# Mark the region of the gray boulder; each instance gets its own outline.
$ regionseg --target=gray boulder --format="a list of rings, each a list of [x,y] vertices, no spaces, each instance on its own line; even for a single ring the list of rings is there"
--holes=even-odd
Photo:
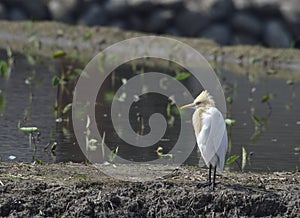
[[[291,47],[292,43],[292,37],[290,33],[286,29],[282,22],[277,20],[271,20],[267,22],[266,22],[264,30],[263,37],[265,44],[271,47],[278,48],[287,48]]]
[[[5,6],[1,3],[0,4],[0,19],[5,19],[7,16],[7,10]]]
[[[22,8],[26,13],[30,19],[38,20],[42,20],[50,18],[49,17],[49,13],[47,5],[47,2],[44,0],[36,0],[36,1],[29,3],[27,2],[29,1],[22,1]]]
[[[187,1],[185,2],[185,6],[188,10],[201,13],[208,17],[212,20],[222,20],[230,17],[234,10],[234,5],[232,1],[233,0],[190,0],[192,1]]]
[[[110,0],[106,2],[104,6],[106,12],[108,16],[112,17],[116,17],[124,15],[128,13],[130,9],[128,4],[127,1],[121,0]]]
[[[300,36],[300,2],[297,0],[292,0],[288,1],[283,1],[280,8],[282,14],[285,19],[290,26],[293,32],[297,37],[298,39]]]
[[[198,12],[188,11],[189,10],[185,10],[176,16],[175,23],[177,28],[183,35],[188,36],[195,36],[203,30],[210,22],[210,21],[207,17],[202,14]]]
[[[74,15],[78,12],[76,11],[81,9],[80,4],[80,2],[76,0],[62,0],[64,1],[58,0],[49,0],[48,5],[47,5],[51,16],[53,20],[62,21],[68,23],[73,23],[74,21]]]
[[[263,26],[261,20],[258,19],[255,15],[245,12],[239,12],[235,13],[231,20],[231,23],[234,29],[238,32],[248,33],[256,36],[260,35]]]
[[[259,44],[259,42],[257,38],[250,35],[246,33],[235,33],[233,37],[232,38],[231,44],[239,45],[243,44],[248,45],[255,45]]]
[[[161,9],[163,10],[157,10],[150,15],[145,24],[145,30],[149,32],[163,32],[165,28],[167,28],[169,25],[174,16],[174,14],[172,10],[165,10]]]
[[[26,14],[22,9],[15,7],[13,8],[10,10],[9,9],[8,15],[8,19],[14,21],[19,21],[28,19],[28,18]]]
[[[91,4],[81,16],[78,21],[78,24],[90,26],[103,25],[107,24],[108,23],[108,19],[105,11],[101,6],[95,3],[96,4]]]
[[[279,0],[233,0],[234,4],[236,9],[242,11],[250,10],[260,14],[263,16],[277,15],[279,11],[279,8],[282,2],[286,2],[285,1]]]
[[[205,30],[203,32],[201,35],[202,37],[211,39],[220,44],[223,45],[229,44],[231,39],[232,34],[230,29],[228,25],[224,24],[214,24],[210,26]]]

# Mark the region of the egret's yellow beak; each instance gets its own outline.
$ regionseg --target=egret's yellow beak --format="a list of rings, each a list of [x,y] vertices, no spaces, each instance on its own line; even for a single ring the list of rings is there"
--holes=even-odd
[[[180,108],[180,109],[184,109],[188,108],[195,107],[195,103],[191,103],[186,105],[185,105],[181,107]]]

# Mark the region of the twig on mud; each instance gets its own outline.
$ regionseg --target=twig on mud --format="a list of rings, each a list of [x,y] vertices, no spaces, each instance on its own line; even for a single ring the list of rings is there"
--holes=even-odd
[[[66,213],[68,210],[68,209],[70,202],[68,202],[66,206],[65,211]]]
[[[4,184],[0,179],[0,185],[3,186],[4,186]]]
[[[102,194],[101,190],[100,190],[97,197],[97,200],[100,200],[101,198],[101,192]]]
[[[113,211],[115,210],[111,201],[109,199],[108,203],[109,202],[111,207]]]

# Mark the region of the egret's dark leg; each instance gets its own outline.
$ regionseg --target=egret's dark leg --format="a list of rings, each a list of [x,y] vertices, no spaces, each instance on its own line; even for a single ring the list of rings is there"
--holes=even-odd
[[[213,181],[212,186],[213,190],[214,190],[216,183],[215,184],[216,174],[216,165],[214,168]]]
[[[209,167],[208,178],[208,185],[212,184],[211,183],[211,172],[212,166],[210,163]]]
[[[211,181],[211,175],[212,165],[209,165],[208,177],[208,181],[203,183],[199,183],[197,186],[198,188],[202,187],[206,187],[211,185],[212,184]]]

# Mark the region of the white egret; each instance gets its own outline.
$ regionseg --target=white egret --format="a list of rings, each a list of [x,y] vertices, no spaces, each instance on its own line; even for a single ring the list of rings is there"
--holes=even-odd
[[[228,146],[227,134],[225,121],[220,111],[215,107],[215,103],[211,95],[205,90],[201,92],[199,96],[195,99],[193,103],[188,104],[181,107],[181,109],[190,108],[194,108],[195,110],[192,119],[193,125],[198,146],[205,163],[209,169],[208,176],[208,181],[200,186],[208,186],[212,184],[213,190],[215,186],[216,170],[218,170],[221,174],[224,168],[225,158]],[[213,181],[211,184],[211,172],[212,168],[214,169]]]

